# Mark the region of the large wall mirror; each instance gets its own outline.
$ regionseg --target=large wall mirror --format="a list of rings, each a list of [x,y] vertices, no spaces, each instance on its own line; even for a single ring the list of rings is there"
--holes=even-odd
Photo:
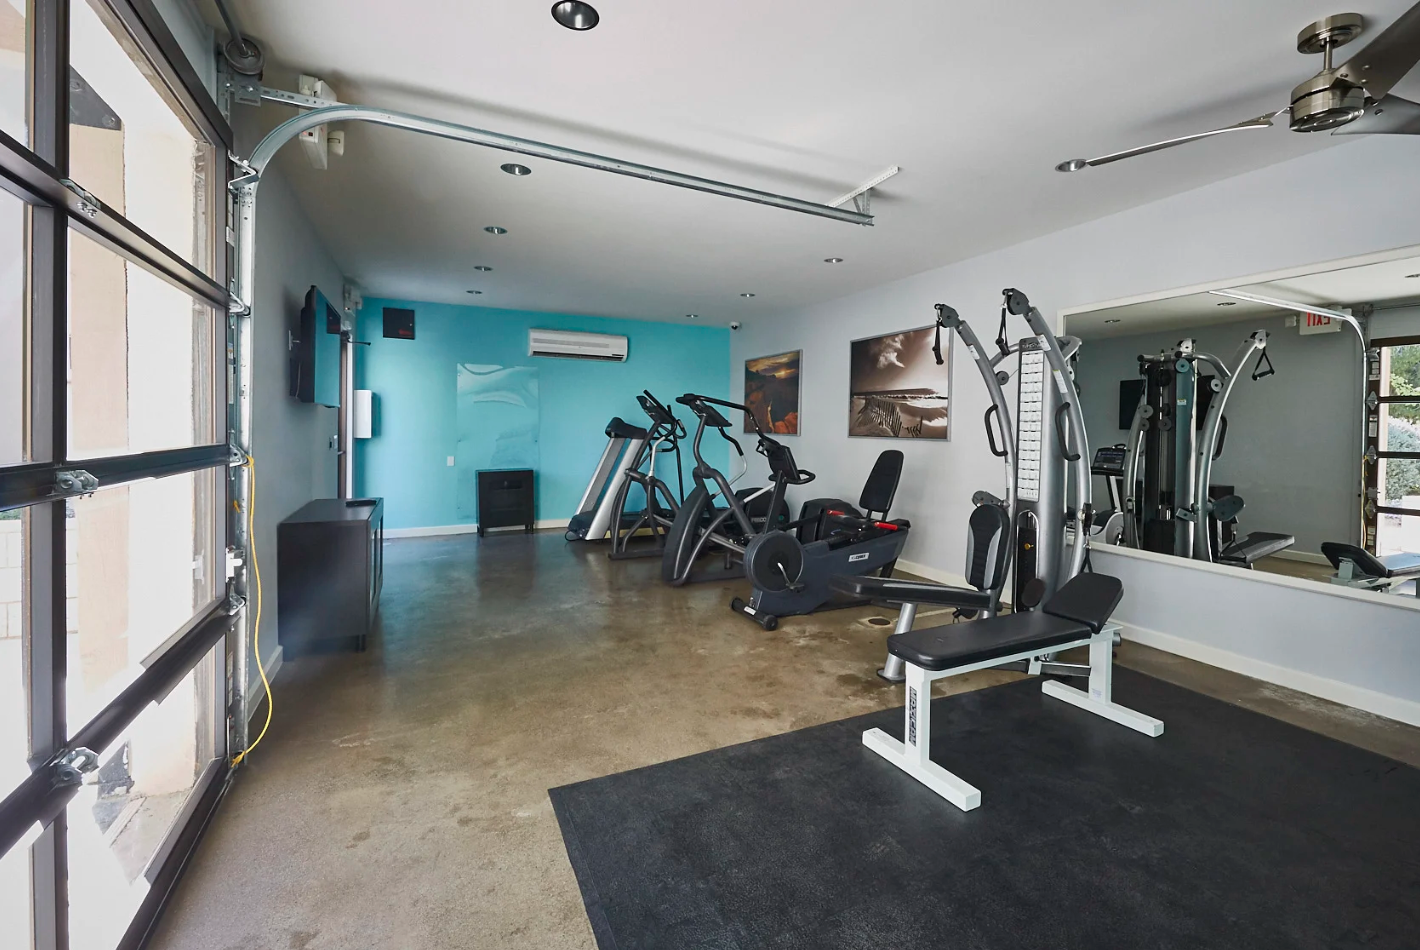
[[[1420,252],[1292,277],[1066,313],[1065,332],[1082,339],[1075,376],[1092,446],[1097,514],[1093,541],[1413,599],[1420,570]]]

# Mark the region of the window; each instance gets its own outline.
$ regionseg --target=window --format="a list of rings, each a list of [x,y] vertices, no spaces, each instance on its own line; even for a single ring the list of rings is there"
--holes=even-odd
[[[1368,486],[1374,493],[1374,534],[1372,546],[1378,555],[1420,551],[1420,340],[1375,340],[1377,359],[1373,359],[1370,386],[1378,398],[1370,436],[1377,453],[1373,482]]]
[[[27,762],[29,751],[29,693],[27,679],[27,618],[26,603],[27,579],[26,510],[0,512],[0,790],[7,790],[19,784],[29,773]],[[0,920],[7,931],[12,921],[20,924],[21,947],[28,947],[31,895],[29,853],[27,848],[19,847],[0,859]]]
[[[14,947],[18,950],[28,950],[33,945],[32,910],[31,854],[28,847],[17,846],[0,858],[0,919],[3,923],[6,940],[16,940]]]
[[[28,341],[25,266],[25,238],[28,213],[23,202],[6,192],[0,192],[0,465],[20,463],[28,459],[25,418],[26,414],[27,357]],[[0,12],[9,8],[4,0],[0,0]]]
[[[0,0],[0,129],[24,145],[29,143],[27,110],[28,82],[29,17],[27,0]]]
[[[219,581],[211,535],[213,491],[198,491],[203,480],[211,484],[214,476],[210,471],[121,484],[66,503],[68,676],[66,694],[71,729],[88,722],[142,671],[146,661],[216,597]]]
[[[101,0],[71,0],[70,137],[70,177],[98,199],[207,274],[212,272],[209,198],[216,154],[181,108],[163,80]]]
[[[71,950],[112,950],[131,927],[151,924],[159,903],[149,882],[166,883],[189,852],[192,824],[217,797],[226,751],[226,613],[218,607],[225,587],[227,441],[225,391],[227,305],[225,244],[224,157],[231,133],[208,94],[161,57],[173,44],[147,0],[0,0],[0,158],[11,172],[0,178],[0,517],[0,801],[31,780],[51,797],[40,807],[33,796],[15,796],[5,816],[8,833],[50,821],[46,831],[0,853],[0,947],[28,950],[50,933]],[[62,778],[55,760],[84,746],[99,754],[100,765],[78,786]],[[91,193],[104,208],[69,201],[72,183]]]
[[[118,944],[149,888],[149,876],[173,828],[179,823],[203,772],[218,754],[211,739],[215,709],[210,685],[221,645],[161,701],[145,709],[114,744],[98,752],[99,770],[89,773],[81,790],[67,808],[70,950],[110,950]]]
[[[69,275],[69,452],[71,459],[126,454],[217,442],[214,403],[214,310],[182,290],[84,236],[71,231]]]
[[[26,510],[0,512],[0,789],[8,789],[19,783],[29,772],[27,765],[29,726],[26,641],[27,629],[26,593],[27,581]]]

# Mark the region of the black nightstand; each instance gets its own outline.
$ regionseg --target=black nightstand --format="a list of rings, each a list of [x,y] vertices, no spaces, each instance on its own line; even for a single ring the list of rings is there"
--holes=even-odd
[[[476,473],[477,480],[478,536],[483,536],[486,528],[522,525],[527,533],[533,533],[535,516],[534,472],[530,470],[481,470]]]

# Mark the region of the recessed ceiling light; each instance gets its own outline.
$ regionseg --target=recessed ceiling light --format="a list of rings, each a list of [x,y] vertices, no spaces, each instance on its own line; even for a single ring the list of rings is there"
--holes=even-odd
[[[839,264],[844,262],[844,259],[839,257],[832,257],[824,259],[824,263],[835,264]]]
[[[569,29],[577,31],[585,31],[594,28],[599,22],[599,15],[595,8],[589,4],[578,0],[564,0],[553,5],[551,11],[553,18],[561,25]]]
[[[1224,301],[1216,303],[1216,306],[1223,307],[1230,307],[1236,305],[1236,301]]]
[[[489,226],[484,228],[485,232],[496,235],[502,235],[507,233],[507,229],[499,226]]]
[[[699,315],[691,313],[684,316],[688,319],[698,319]]]
[[[1117,324],[1122,321],[1118,318],[1110,318],[1103,321],[1106,324]]]
[[[489,266],[483,265],[476,265],[472,268],[476,271],[481,272],[490,272],[494,269]]]
[[[1054,167],[1057,172],[1075,172],[1084,169],[1088,163],[1085,159],[1072,159],[1058,164]]]
[[[757,295],[754,293],[747,292],[739,294],[742,298],[752,298]]]
[[[481,295],[484,291],[473,289],[469,289],[465,293],[476,295]]]
[[[531,175],[531,169],[524,165],[513,163],[505,163],[500,166],[502,171],[508,174],[519,177]]]

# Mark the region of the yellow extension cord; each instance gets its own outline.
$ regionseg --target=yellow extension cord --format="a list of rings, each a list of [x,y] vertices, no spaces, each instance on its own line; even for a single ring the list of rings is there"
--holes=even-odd
[[[252,649],[265,692],[267,709],[265,722],[258,736],[241,752],[234,757],[231,764],[234,769],[258,746],[265,736],[271,724],[273,699],[270,684],[260,657],[259,639],[262,605],[262,595],[261,578],[254,534],[254,514],[256,490],[254,458],[247,454],[246,466],[249,470],[249,494],[247,511],[248,549],[255,580],[255,613],[252,638]],[[245,683],[240,688],[245,689]]]

